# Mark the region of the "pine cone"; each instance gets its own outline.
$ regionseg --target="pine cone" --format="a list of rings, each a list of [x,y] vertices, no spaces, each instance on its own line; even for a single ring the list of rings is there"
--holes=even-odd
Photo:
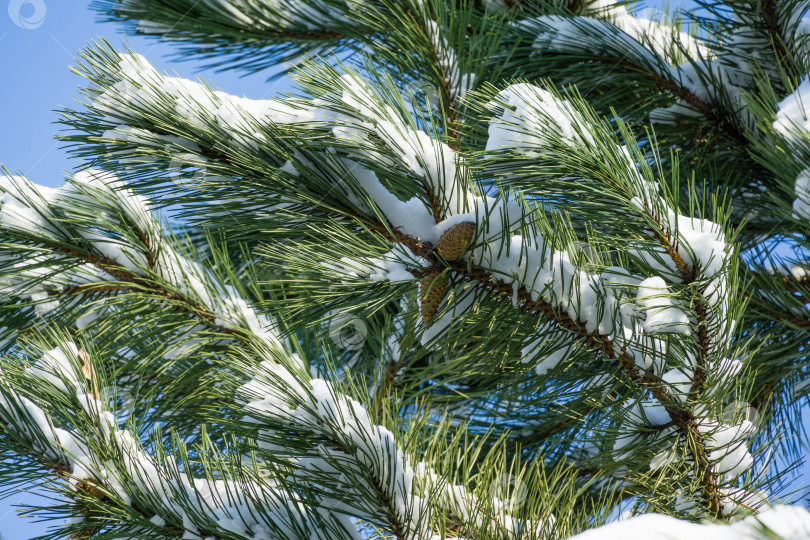
[[[457,260],[462,256],[469,246],[472,241],[476,227],[475,223],[471,222],[463,222],[453,226],[443,233],[438,242],[436,248],[438,254],[446,260],[451,261]]]
[[[433,273],[425,276],[420,284],[420,304],[423,320],[428,327],[432,326],[439,306],[447,291],[449,278],[447,274]]]

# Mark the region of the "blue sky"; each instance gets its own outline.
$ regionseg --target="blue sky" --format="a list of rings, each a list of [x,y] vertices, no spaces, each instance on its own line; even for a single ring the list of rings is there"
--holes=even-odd
[[[36,183],[52,185],[62,182],[63,170],[75,167],[54,139],[58,128],[52,124],[57,118],[55,108],[73,104],[77,88],[84,80],[68,70],[77,51],[94,39],[105,38],[115,45],[121,44],[121,36],[116,25],[96,22],[96,14],[87,8],[88,1],[42,0],[0,0],[0,5],[23,2],[23,16],[33,16],[36,2],[46,6],[45,17],[40,27],[29,29],[19,28],[4,9],[0,9],[0,71],[3,75],[3,82],[0,86],[0,119],[0,162],[13,172],[23,171]],[[262,98],[289,89],[289,80],[268,84],[263,75],[240,78],[236,72],[204,72],[207,79],[212,80],[225,91],[253,98]],[[135,49],[146,56],[161,69],[173,70],[183,77],[193,77],[201,73],[200,65],[192,62],[170,62],[166,57],[173,49],[156,41],[133,36],[127,38]]]
[[[68,71],[77,51],[93,39],[105,38],[115,45],[122,41],[116,25],[97,23],[95,14],[88,10],[86,0],[0,0],[0,64],[3,79],[0,83],[0,162],[13,172],[21,171],[37,183],[52,186],[61,183],[65,172],[75,167],[54,138],[57,132],[55,108],[73,104],[77,86],[82,85],[82,79]],[[177,63],[169,62],[166,56],[172,49],[155,41],[131,36],[129,40],[132,46],[161,69],[172,70],[185,78],[202,74],[225,91],[253,98],[264,98],[290,89],[289,79],[268,84],[262,74],[241,78],[234,72],[213,73],[201,70],[199,64],[187,62]],[[19,494],[0,502],[0,533],[5,540],[26,540],[46,532],[46,525],[18,517],[11,505],[41,503],[34,494]],[[664,2],[648,2],[648,5],[659,5]]]

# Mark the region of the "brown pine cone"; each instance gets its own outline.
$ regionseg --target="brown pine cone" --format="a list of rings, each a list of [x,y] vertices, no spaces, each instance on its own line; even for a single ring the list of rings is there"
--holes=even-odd
[[[475,223],[471,222],[463,222],[455,225],[443,233],[438,242],[436,248],[438,254],[445,259],[449,261],[458,260],[466,251],[472,241],[476,227]]]
[[[439,306],[447,291],[449,278],[447,274],[431,273],[423,278],[420,284],[420,305],[423,321],[428,327],[432,326]]]

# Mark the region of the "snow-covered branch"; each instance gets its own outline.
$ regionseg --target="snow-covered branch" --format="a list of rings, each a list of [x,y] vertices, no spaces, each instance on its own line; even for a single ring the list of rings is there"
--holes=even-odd
[[[273,349],[281,342],[273,323],[263,314],[252,307],[241,292],[188,254],[180,251],[152,212],[148,201],[124,188],[114,175],[89,169],[78,174],[60,188],[48,188],[34,184],[22,177],[0,177],[3,196],[0,200],[0,234],[3,238],[1,274],[5,295],[12,298],[29,297],[34,304],[37,315],[44,317],[64,304],[65,309],[76,310],[76,295],[86,297],[85,310],[73,315],[78,323],[94,320],[94,316],[84,317],[92,311],[99,315],[101,308],[97,304],[110,294],[144,295],[159,299],[172,309],[187,313],[203,324],[219,330],[229,336],[245,340],[255,340]],[[31,255],[21,260],[14,255],[24,250]]]
[[[105,393],[89,354],[68,341],[47,352],[23,374],[0,376],[0,426],[42,461],[44,466],[55,470],[80,494],[104,498],[106,502],[142,518],[122,518],[116,531],[147,534],[158,532],[188,539],[216,538],[297,539],[304,537],[357,539],[356,527],[343,515],[329,512],[308,510],[297,495],[278,484],[273,478],[257,476],[247,469],[209,455],[204,477],[195,478],[189,473],[182,457],[163,454],[151,455],[144,451],[136,435],[119,427],[117,419],[105,401]],[[104,523],[76,516],[68,524],[73,529],[106,527]],[[56,416],[71,418],[70,428]]]
[[[398,539],[414,539],[441,538],[430,531],[432,513],[438,511],[451,512],[470,527],[482,526],[480,520],[492,521],[499,534],[514,533],[530,528],[542,529],[543,523],[529,523],[514,519],[501,509],[499,516],[487,516],[472,493],[464,486],[448,484],[438,473],[423,462],[414,465],[413,458],[404,452],[395,434],[383,426],[374,423],[361,403],[337,390],[329,381],[311,378],[307,373],[286,367],[280,363],[263,362],[256,371],[255,378],[240,389],[238,395],[245,404],[246,422],[258,424],[258,445],[272,456],[300,453],[293,461],[295,480],[308,485],[320,485],[325,492],[323,504],[338,511],[389,525]],[[313,437],[316,443],[311,449],[313,453],[301,453],[289,447],[289,431],[301,437]]]

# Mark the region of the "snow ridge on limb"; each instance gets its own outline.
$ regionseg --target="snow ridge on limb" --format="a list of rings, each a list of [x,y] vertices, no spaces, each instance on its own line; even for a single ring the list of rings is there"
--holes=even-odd
[[[751,432],[746,426],[720,426],[704,408],[678,403],[727,390],[732,373],[712,378],[707,374],[723,371],[733,342],[735,320],[729,309],[729,264],[733,256],[721,224],[677,214],[625,146],[613,142],[612,130],[599,139],[600,128],[570,103],[543,89],[521,84],[503,89],[489,106],[495,113],[489,132],[488,149],[497,160],[501,156],[549,159],[575,151],[579,162],[587,155],[595,165],[593,180],[586,176],[580,181],[600,183],[639,221],[638,231],[649,238],[638,249],[632,244],[623,248],[639,262],[642,269],[659,275],[636,276],[620,268],[604,270],[604,276],[578,270],[566,250],[547,249],[542,236],[527,239],[506,234],[482,260],[474,258],[487,246],[472,245],[470,259],[492,271],[505,283],[527,288],[535,302],[540,297],[583,325],[586,332],[605,336],[621,353],[631,357],[652,391],[656,386],[666,390],[650,402],[640,402],[640,410],[627,409],[629,433],[646,431],[646,427],[675,425],[704,439],[706,463],[712,463],[713,475],[727,474],[732,479],[751,466],[752,460],[743,441]],[[563,342],[556,352],[544,347],[540,365],[544,373],[571,355],[571,345]],[[634,292],[635,307],[621,301],[622,292],[608,294],[615,282]],[[702,426],[699,433],[677,419],[676,411],[682,407]],[[633,438],[623,435],[617,439],[615,450],[619,451]],[[686,354],[672,355],[671,343],[679,342]],[[673,336],[667,342],[654,343],[662,330]],[[721,434],[733,431],[737,434],[728,440]],[[710,378],[714,386],[705,388]],[[619,165],[627,170],[612,170]],[[520,171],[508,169],[510,175]]]
[[[201,320],[203,324],[220,328],[232,335],[276,348],[282,341],[272,320],[252,306],[236,288],[221,281],[210,269],[178,250],[152,211],[148,200],[131,192],[112,174],[96,170],[87,170],[77,174],[60,188],[48,188],[34,184],[22,177],[0,177],[0,234],[17,249],[22,245],[31,247],[32,258],[21,261],[3,255],[0,277],[6,296],[28,295],[33,302],[36,314],[44,317],[64,303],[69,308],[74,305],[73,295],[85,295],[91,300],[100,292],[136,292],[156,295]]]
[[[626,7],[615,2],[599,0],[588,7],[593,16],[564,17],[551,15],[524,20],[518,24],[523,28],[537,33],[533,46],[541,55],[544,51],[610,53],[625,55],[631,51],[640,58],[646,58],[645,63],[651,66],[665,62],[672,62],[684,56],[694,59],[707,56],[709,50],[695,37],[659,20],[663,13],[656,14],[650,10],[637,14],[631,14]]]
[[[216,168],[212,155],[228,161],[229,166],[243,166],[246,150],[272,163],[279,157],[266,149],[274,143],[270,131],[275,124],[300,130],[330,130],[334,147],[305,148],[294,157],[297,163],[306,163],[308,159],[326,159],[326,154],[337,154],[330,158],[344,173],[325,180],[367,214],[371,212],[354,192],[359,187],[382,212],[394,229],[404,228],[410,235],[434,244],[442,233],[435,227],[436,221],[464,210],[469,191],[465,167],[458,153],[431,133],[421,129],[404,113],[406,98],[397,92],[397,106],[388,105],[376,88],[352,71],[342,75],[335,85],[329,73],[314,73],[307,82],[324,91],[318,99],[284,102],[276,100],[251,100],[212,90],[200,83],[163,75],[139,55],[118,55],[118,63],[114,70],[87,68],[88,76],[103,87],[90,104],[98,123],[99,142],[105,145],[107,154],[133,175],[158,158],[181,160],[202,170],[201,177],[189,180],[188,188],[216,181],[216,174],[207,173],[205,168]],[[384,184],[378,176],[383,171],[396,174],[398,179],[409,179],[408,198],[404,200]],[[171,133],[164,133],[153,121],[155,108],[178,122]],[[289,160],[278,168],[296,177],[301,174]],[[213,134],[193,141],[186,136],[201,130]],[[253,175],[254,171],[244,170],[243,175]]]
[[[118,54],[118,64],[111,70],[105,69],[98,75],[107,79],[105,89],[93,98],[92,107],[102,115],[100,125],[106,125],[111,128],[102,135],[103,139],[123,139],[142,144],[150,142],[139,137],[138,127],[129,122],[143,122],[143,117],[156,107],[174,117],[183,118],[190,126],[219,128],[220,133],[230,134],[231,143],[249,150],[258,150],[263,136],[254,129],[251,124],[263,120],[282,124],[303,122],[315,120],[308,111],[291,105],[281,100],[254,100],[229,94],[212,88],[202,83],[160,73],[150,62],[140,54]],[[164,142],[185,146],[192,152],[200,148],[194,143],[170,135]]]
[[[287,490],[270,477],[262,477],[209,455],[204,477],[194,477],[183,470],[188,464],[180,465],[181,456],[146,454],[134,433],[119,428],[118,421],[104,399],[105,393],[88,353],[66,340],[56,348],[47,352],[23,374],[0,373],[0,426],[46,466],[57,471],[79,496],[103,497],[121,509],[121,529],[131,534],[165,532],[164,527],[181,531],[183,539],[234,538],[254,540],[360,538],[347,516],[322,510],[310,511],[295,493]],[[73,532],[105,527],[91,519],[75,517],[68,524]],[[62,429],[53,412],[71,417],[71,427]],[[119,457],[110,461],[110,454]],[[35,389],[23,392],[24,387]]]
[[[316,439],[315,455],[303,454],[289,458],[297,470],[292,474],[296,481],[315,486],[337,485],[333,501],[328,501],[328,506],[342,512],[367,519],[373,516],[381,523],[388,523],[398,538],[407,539],[440,538],[430,533],[431,513],[441,509],[452,511],[462,520],[483,519],[474,497],[465,487],[445,484],[437,473],[423,462],[414,465],[413,458],[403,451],[394,433],[383,426],[374,424],[362,404],[336,389],[330,381],[310,377],[306,372],[277,363],[264,361],[255,369],[254,378],[238,390],[237,397],[244,405],[244,421],[259,428],[257,440],[258,446],[276,456],[285,454],[285,441],[290,431]],[[499,516],[490,518],[501,523],[506,532],[541,526],[516,520],[503,511]],[[360,483],[348,481],[347,470],[364,480]],[[375,509],[368,506],[369,498],[376,499],[382,505]]]

